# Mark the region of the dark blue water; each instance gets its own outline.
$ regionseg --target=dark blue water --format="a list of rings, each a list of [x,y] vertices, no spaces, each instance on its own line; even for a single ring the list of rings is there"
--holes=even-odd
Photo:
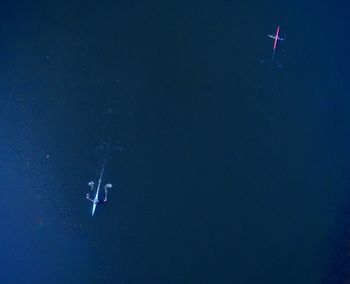
[[[350,204],[349,188],[350,152],[348,145],[350,133],[348,70],[347,10],[345,0],[335,3],[272,1],[259,4],[226,0],[213,2],[113,1],[69,1],[3,2],[1,6],[0,39],[0,158],[2,231],[1,238],[1,283],[306,283],[347,283],[350,269],[348,255]],[[103,183],[112,182],[108,205],[99,206],[94,217],[90,216],[90,203],[85,199],[90,179],[97,179],[110,140]],[[279,24],[285,41],[280,43],[272,61],[272,41],[266,35],[273,33]]]

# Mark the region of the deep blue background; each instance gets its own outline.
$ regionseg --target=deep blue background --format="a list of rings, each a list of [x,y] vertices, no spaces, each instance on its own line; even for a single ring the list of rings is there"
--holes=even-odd
[[[1,192],[0,283],[187,283],[346,283],[349,272],[348,246],[350,222],[349,174],[350,170],[350,132],[348,68],[349,64],[348,13],[346,1],[323,3],[316,1],[266,1],[260,4],[250,1],[128,1],[1,1],[0,8],[0,183]],[[111,142],[104,181],[113,183],[109,204],[98,208],[95,218],[90,216],[90,204],[85,199],[88,181],[97,178],[109,138]],[[272,62],[272,40],[265,35],[274,33],[277,25],[281,25],[281,35],[287,39],[280,44]]]

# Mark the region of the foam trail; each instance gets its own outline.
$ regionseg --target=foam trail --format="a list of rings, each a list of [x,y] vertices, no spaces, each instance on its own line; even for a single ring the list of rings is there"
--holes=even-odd
[[[101,183],[104,171],[107,158],[107,157],[109,150],[109,144],[108,144],[107,148],[103,162],[101,171],[98,183],[97,190],[97,194],[99,191],[99,190]]]

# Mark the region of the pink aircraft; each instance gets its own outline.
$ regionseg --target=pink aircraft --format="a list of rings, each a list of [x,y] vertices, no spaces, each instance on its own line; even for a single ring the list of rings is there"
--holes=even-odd
[[[278,41],[280,41],[284,40],[284,38],[280,38],[279,35],[280,29],[280,25],[279,27],[278,25],[277,30],[275,35],[268,35],[269,37],[274,39],[273,51],[275,51],[277,46]]]

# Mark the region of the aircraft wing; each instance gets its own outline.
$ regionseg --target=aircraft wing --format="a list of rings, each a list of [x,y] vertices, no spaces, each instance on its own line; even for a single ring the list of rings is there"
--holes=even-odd
[[[89,197],[89,193],[88,195],[87,193],[86,198],[87,199],[92,202],[94,202],[94,200]]]

